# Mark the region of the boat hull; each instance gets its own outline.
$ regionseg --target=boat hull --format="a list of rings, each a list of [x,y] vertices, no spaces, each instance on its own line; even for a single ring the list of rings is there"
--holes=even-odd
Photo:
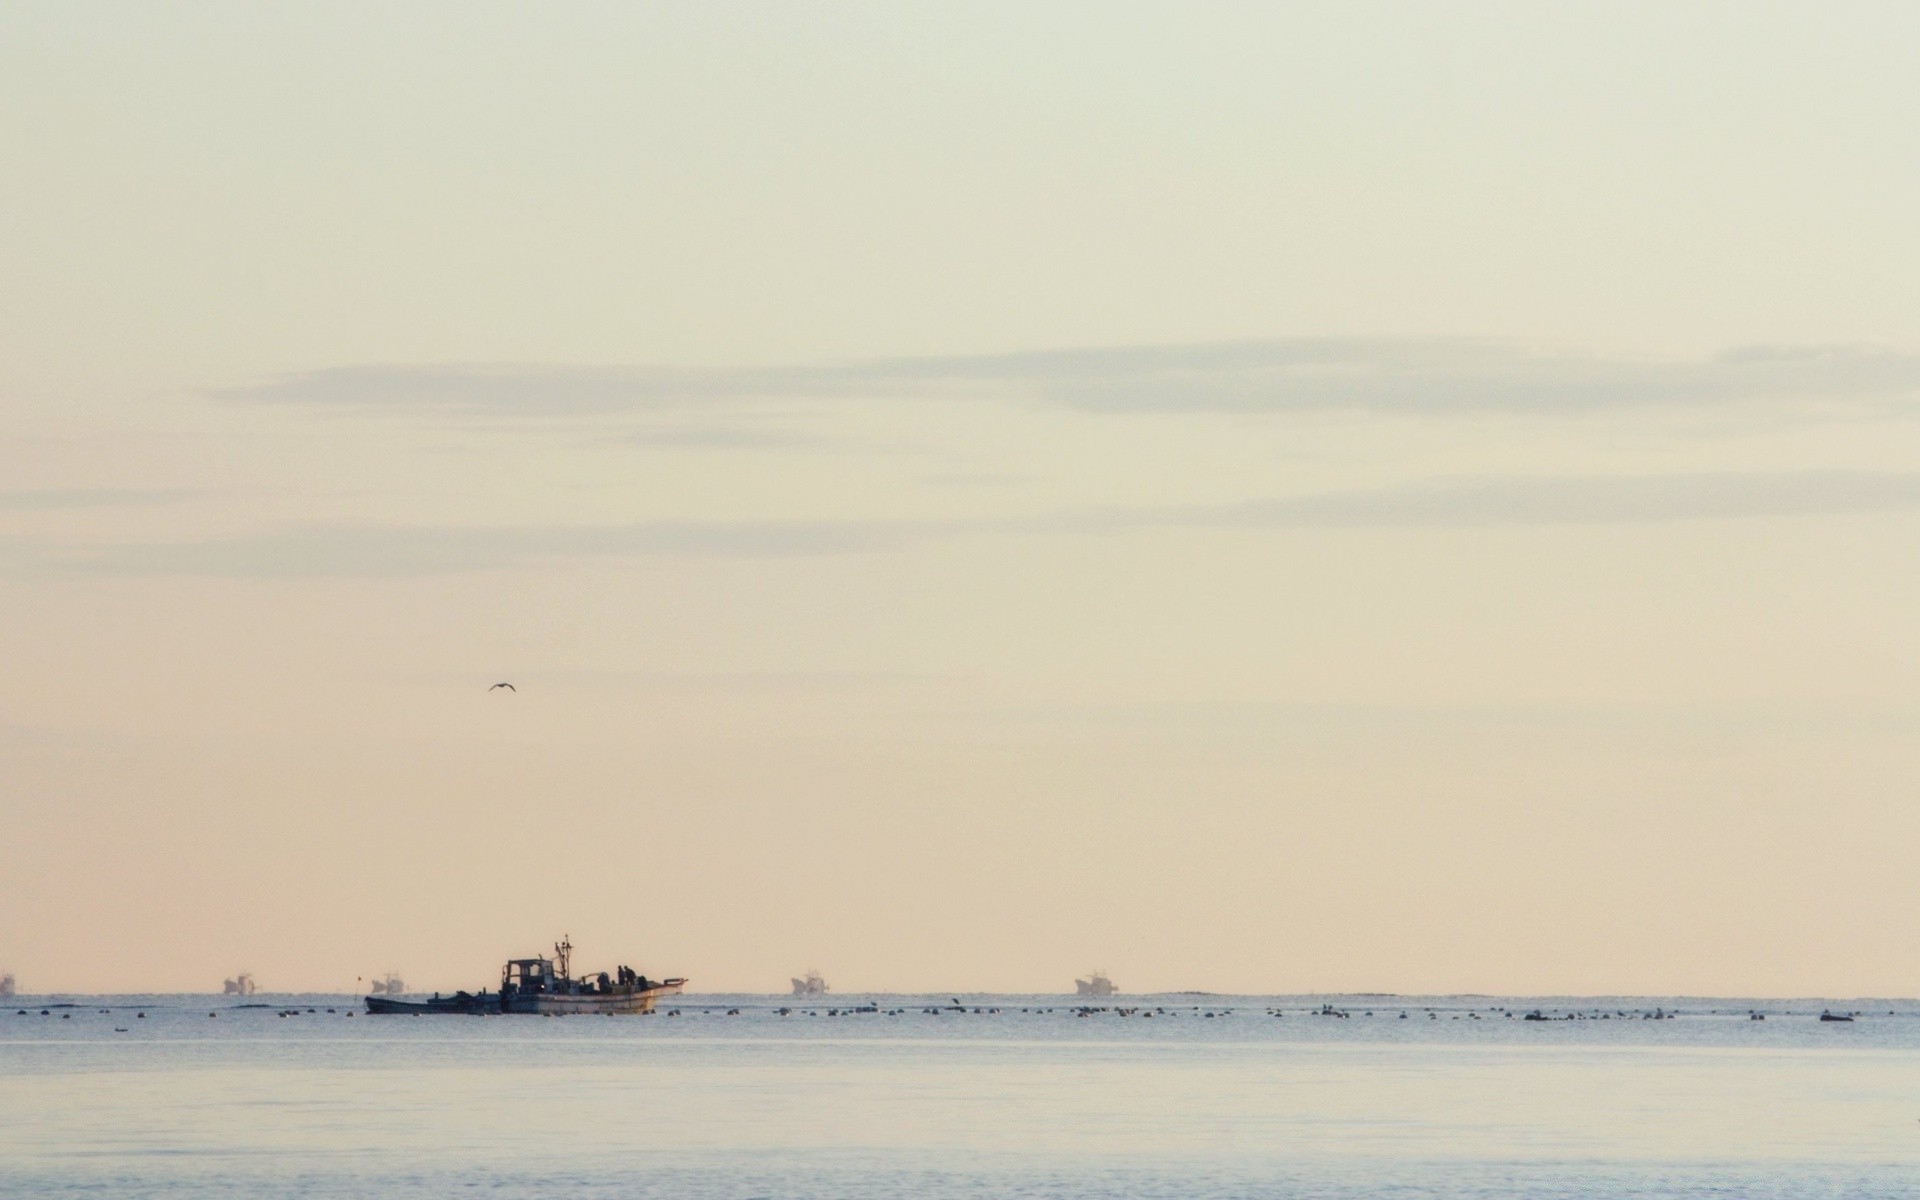
[[[444,997],[422,1000],[402,1000],[380,995],[367,995],[365,999],[369,1015],[480,1015],[500,1011],[497,997],[481,995]]]
[[[510,994],[504,997],[503,1010],[510,1013],[553,1015],[600,1014],[642,1014],[654,1011],[659,997],[680,994],[681,982],[670,982],[642,989],[618,990],[612,992],[579,994],[544,992]]]
[[[502,1013],[551,1015],[598,1014],[643,1014],[653,1011],[659,997],[681,993],[682,983],[677,981],[639,989],[601,993],[572,994],[562,993],[482,994],[415,1000],[403,1000],[380,995],[367,995],[365,1001],[369,1015],[485,1015]]]

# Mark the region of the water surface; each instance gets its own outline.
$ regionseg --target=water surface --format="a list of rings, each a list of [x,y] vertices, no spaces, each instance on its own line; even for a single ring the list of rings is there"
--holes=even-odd
[[[0,1193],[41,1196],[447,1197],[556,1191],[572,1197],[1301,1197],[1920,1196],[1920,1006],[1901,1001],[1780,1002],[1599,998],[1116,997],[1087,1015],[1062,997],[950,997],[829,997],[826,1003],[704,995],[651,1017],[366,1017],[351,996],[256,997],[266,1007],[240,1008],[232,998],[169,997],[21,998],[0,1012]],[[1817,1021],[1823,1006],[1862,1014],[1850,1024]],[[1523,1021],[1531,1009],[1580,1020]]]

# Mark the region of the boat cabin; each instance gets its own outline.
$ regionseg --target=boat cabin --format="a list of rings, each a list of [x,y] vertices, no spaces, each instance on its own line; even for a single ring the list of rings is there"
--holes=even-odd
[[[564,975],[556,973],[554,963],[546,957],[509,961],[504,968],[501,989],[503,994],[546,993],[564,989],[555,986],[564,979]]]
[[[570,961],[572,948],[570,938],[565,937],[554,946],[556,954],[554,960],[541,957],[508,961],[503,971],[501,995],[568,993],[576,991],[577,987],[570,977]]]
[[[654,982],[632,968],[622,965],[611,975],[603,972],[578,979],[573,978],[570,971],[571,941],[564,939],[555,945],[555,958],[538,957],[508,961],[503,970],[501,989],[502,1003],[507,1004],[509,998],[519,996],[634,996],[659,987],[675,985],[676,981]]]

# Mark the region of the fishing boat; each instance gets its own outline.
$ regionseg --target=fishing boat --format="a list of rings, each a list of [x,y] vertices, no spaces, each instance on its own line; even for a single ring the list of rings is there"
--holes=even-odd
[[[571,974],[571,940],[565,937],[554,948],[554,956],[509,960],[504,967],[498,993],[458,991],[451,996],[417,1000],[400,1000],[388,995],[367,995],[368,1014],[438,1014],[535,1013],[548,1015],[651,1013],[659,996],[679,993],[686,981],[685,977],[653,981],[628,966],[577,978]]]
[[[830,989],[817,970],[810,970],[804,978],[790,977],[792,996],[823,995]]]
[[[250,973],[242,972],[232,979],[228,979],[223,982],[223,994],[231,995],[250,996],[256,993],[257,987]]]
[[[462,991],[444,997],[436,992],[429,998],[414,1000],[404,1000],[385,995],[371,994],[365,998],[369,1014],[390,1015],[486,1015],[503,1011],[499,1004],[499,998],[484,991],[476,994]]]
[[[369,989],[371,993],[392,996],[402,995],[408,991],[404,981],[394,972],[389,971],[383,979],[374,980],[371,984]]]
[[[1095,970],[1088,979],[1076,979],[1076,994],[1084,996],[1110,996],[1116,994],[1118,989],[1103,971]]]

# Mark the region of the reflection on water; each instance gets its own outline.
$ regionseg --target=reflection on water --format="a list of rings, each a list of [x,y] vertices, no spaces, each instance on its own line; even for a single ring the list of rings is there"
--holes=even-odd
[[[750,997],[688,997],[676,1017],[365,1017],[344,997],[273,998],[273,1008],[159,997],[97,999],[0,1019],[0,1193],[41,1195],[448,1196],[559,1190],[576,1197],[931,1196],[1920,1196],[1920,1008],[1881,1001],[1852,1024],[1817,1022],[1820,1005],[1772,1006],[1768,1021],[1748,1021],[1746,1002],[1333,1000],[1345,1017],[1312,1015],[1321,998],[1121,998],[1085,1017],[1061,997],[970,998],[963,1014],[940,998],[886,998],[870,1013],[858,997],[802,1006]],[[1533,1007],[1602,1019],[1523,1021]],[[1658,1004],[1675,1019],[1639,1019]]]

